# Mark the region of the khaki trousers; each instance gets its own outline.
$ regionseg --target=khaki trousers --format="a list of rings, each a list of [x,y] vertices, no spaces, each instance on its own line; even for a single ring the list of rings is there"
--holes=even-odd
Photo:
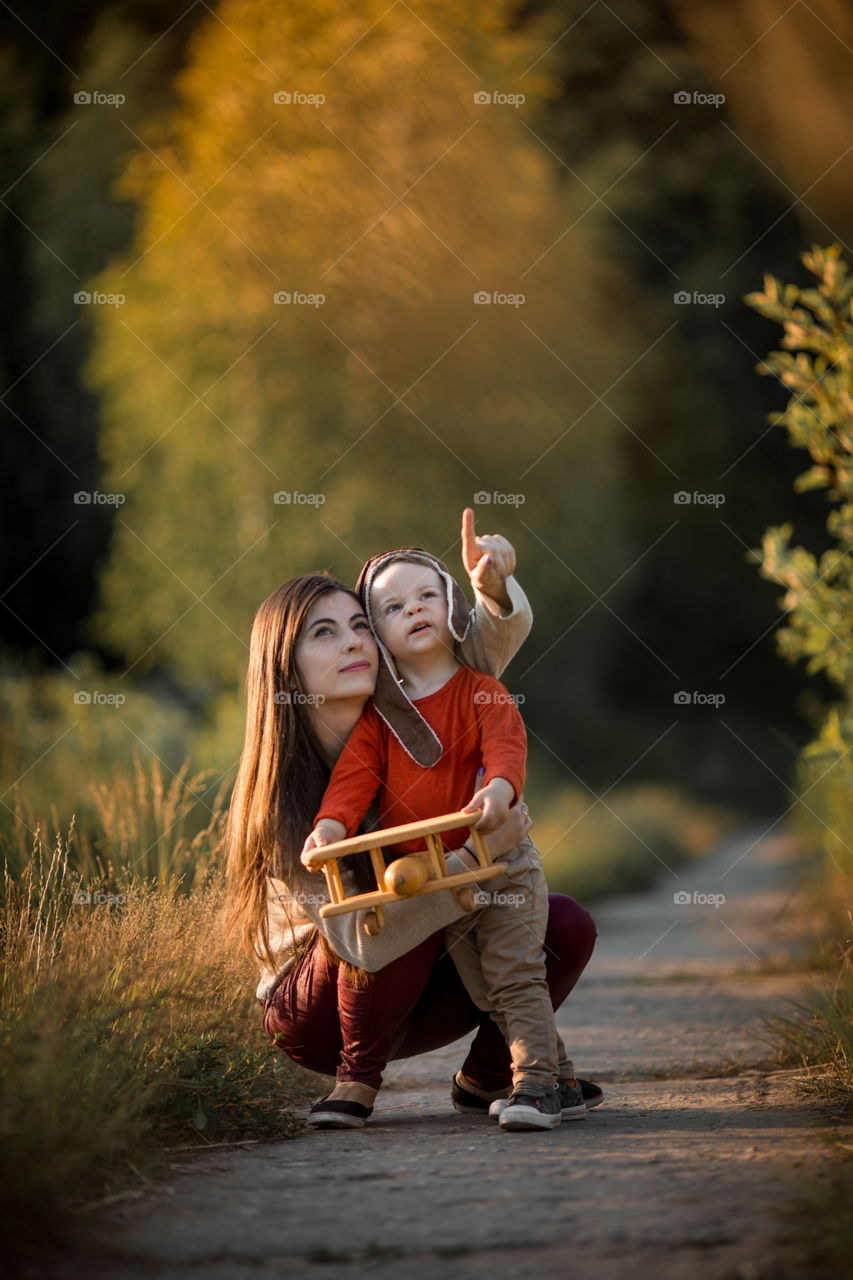
[[[549,909],[547,882],[540,865],[487,881],[474,893],[480,907],[445,929],[445,945],[472,1000],[480,1009],[489,1013],[504,1035],[511,1054],[514,1087],[526,1079],[540,1083],[574,1078],[574,1066],[557,1031],[547,982],[543,946]]]

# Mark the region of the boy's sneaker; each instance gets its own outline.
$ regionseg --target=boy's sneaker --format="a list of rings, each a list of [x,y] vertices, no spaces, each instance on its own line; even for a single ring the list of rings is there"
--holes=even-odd
[[[558,1083],[558,1091],[561,1108],[561,1115],[563,1120],[578,1120],[587,1118],[587,1105],[584,1099],[580,1082],[576,1080],[575,1084],[571,1085],[561,1079]]]
[[[374,1109],[354,1101],[326,1099],[321,1100],[313,1105],[305,1122],[309,1127],[321,1129],[349,1129],[363,1127]]]
[[[560,1099],[562,1120],[577,1120],[586,1118],[588,1110],[600,1104],[604,1097],[603,1091],[595,1084],[578,1078],[575,1086],[571,1086],[565,1081],[558,1081],[558,1090]],[[499,1118],[508,1104],[508,1099],[499,1099],[489,1105],[489,1115],[494,1118]]]
[[[519,1084],[513,1091],[500,1114],[499,1122],[501,1129],[512,1131],[550,1129],[560,1124],[562,1118],[560,1094],[558,1089],[542,1084],[529,1082]]]

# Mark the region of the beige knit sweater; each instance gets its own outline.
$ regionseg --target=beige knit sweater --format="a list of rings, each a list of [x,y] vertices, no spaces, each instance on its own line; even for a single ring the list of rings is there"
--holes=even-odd
[[[378,970],[465,914],[448,890],[384,905],[385,922],[382,931],[372,938],[364,931],[364,909],[325,919],[320,917],[320,907],[329,901],[324,876],[303,871],[291,887],[272,877],[268,879],[268,934],[275,963],[271,966],[259,953],[261,975],[256,994],[260,1001],[268,1000],[319,927],[336,953],[349,962],[368,971]],[[506,581],[512,610],[504,615],[493,601],[477,592],[472,624],[466,640],[459,646],[460,657],[469,664],[498,678],[528,635],[533,619],[527,598],[513,576]],[[512,873],[538,861],[538,853],[527,838],[507,857]],[[472,860],[453,852],[447,858],[449,872],[467,870]],[[342,864],[342,876],[347,890],[347,873]]]

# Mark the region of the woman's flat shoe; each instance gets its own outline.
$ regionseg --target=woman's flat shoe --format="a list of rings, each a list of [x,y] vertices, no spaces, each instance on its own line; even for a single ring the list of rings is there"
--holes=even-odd
[[[306,1120],[306,1124],[310,1127],[321,1129],[351,1129],[363,1127],[374,1109],[354,1101],[327,1099],[314,1103]]]

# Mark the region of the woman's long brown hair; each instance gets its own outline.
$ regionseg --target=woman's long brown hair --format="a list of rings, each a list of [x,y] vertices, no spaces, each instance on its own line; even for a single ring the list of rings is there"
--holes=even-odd
[[[230,924],[245,951],[259,953],[272,965],[267,916],[268,875],[284,881],[291,893],[317,888],[317,878],[303,868],[299,857],[331,773],[312,731],[304,703],[292,695],[311,693],[303,689],[295,660],[295,647],[314,603],[329,593],[345,592],[362,608],[357,594],[327,574],[319,573],[291,579],[271,593],[258,608],[252,630],[246,684],[246,723],[244,744],[230,806],[226,834]]]

